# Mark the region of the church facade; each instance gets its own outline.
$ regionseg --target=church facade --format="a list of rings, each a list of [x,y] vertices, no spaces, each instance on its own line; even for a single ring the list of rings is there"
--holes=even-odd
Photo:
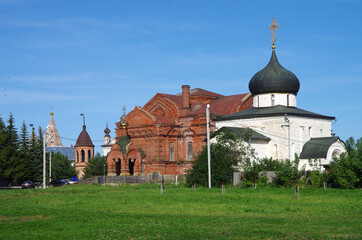
[[[198,88],[190,90],[190,86],[182,85],[182,93],[174,95],[168,94],[158,93],[147,103],[142,107],[137,106],[130,112],[126,116],[125,111],[120,121],[116,123],[116,137],[111,141],[108,126],[105,130],[105,141],[102,147],[105,154],[107,154],[108,175],[132,174],[150,173],[157,172],[160,174],[185,174],[186,170],[191,168],[195,156],[202,148],[206,143],[206,105],[210,103],[210,114],[212,117],[223,116],[242,111],[252,107],[252,96],[250,93],[226,96]],[[213,130],[214,125],[210,126]]]
[[[328,167],[334,157],[338,157],[345,149],[344,143],[332,133],[332,122],[336,117],[322,115],[301,109],[297,107],[297,95],[300,85],[298,78],[291,72],[280,65],[276,55],[274,42],[273,42],[271,59],[265,68],[256,73],[251,79],[249,83],[249,89],[253,96],[253,104],[252,108],[223,117],[215,119],[217,129],[226,128],[241,135],[247,131],[252,132],[248,147],[254,149],[256,158],[290,159],[293,160],[296,154],[300,159],[300,167],[305,166],[307,171],[315,167],[309,164],[309,160],[317,160],[318,169],[322,170]]]

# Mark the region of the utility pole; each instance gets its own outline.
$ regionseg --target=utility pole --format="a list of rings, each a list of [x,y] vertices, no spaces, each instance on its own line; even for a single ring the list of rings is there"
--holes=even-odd
[[[207,104],[206,113],[206,119],[207,127],[206,125],[207,131],[207,147],[208,165],[208,185],[210,189],[211,187],[211,161],[210,144],[210,129],[209,125],[210,123],[209,114],[209,110],[210,106],[211,105]]]
[[[51,160],[52,152],[50,152],[49,163],[49,182],[51,182]]]
[[[46,130],[44,130],[43,139],[43,189],[47,188],[46,187],[46,146],[45,148],[46,144],[45,145],[46,137]]]

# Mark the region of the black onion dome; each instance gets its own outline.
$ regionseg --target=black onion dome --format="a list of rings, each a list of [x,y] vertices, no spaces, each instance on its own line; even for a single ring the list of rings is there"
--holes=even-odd
[[[110,132],[110,130],[107,126],[106,129],[104,131],[105,134],[109,134]]]
[[[270,93],[288,93],[297,94],[300,87],[300,83],[297,77],[290,71],[281,66],[277,58],[274,50],[273,50],[271,58],[268,65],[254,75],[251,79],[249,83],[249,90],[253,95],[257,94]]]

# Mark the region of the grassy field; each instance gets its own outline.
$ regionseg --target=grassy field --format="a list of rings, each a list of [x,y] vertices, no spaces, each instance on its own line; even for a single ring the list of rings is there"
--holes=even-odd
[[[160,186],[155,184],[136,185],[104,186],[92,185],[78,185],[47,189],[11,190],[0,191],[0,239],[186,239],[190,240],[195,239],[362,239],[362,194],[361,190],[344,190],[330,189],[326,191],[311,188],[301,189],[301,199],[293,199],[293,189],[263,187],[255,190],[249,189],[227,188],[225,195],[221,196],[221,189],[215,189],[199,188],[195,190],[182,186],[166,185],[164,194],[160,194]]]

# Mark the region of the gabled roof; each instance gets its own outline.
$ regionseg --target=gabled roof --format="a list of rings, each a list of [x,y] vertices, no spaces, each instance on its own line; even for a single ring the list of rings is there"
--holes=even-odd
[[[303,159],[309,159],[326,158],[328,150],[332,144],[338,140],[339,140],[339,138],[334,136],[333,137],[313,138],[312,138],[307,142],[304,144],[302,152],[300,154],[300,158]]]
[[[159,95],[160,95],[166,98],[176,104],[176,105],[180,110],[182,107],[182,96],[173,95],[169,94],[160,93]]]
[[[211,108],[223,114],[224,115],[228,115],[234,113],[237,109],[238,106],[243,103],[244,98],[249,94],[247,93],[243,94],[242,94],[227,96],[223,96],[215,100],[210,103]]]
[[[239,110],[240,105],[243,109],[251,107],[249,105],[244,103],[249,103],[247,100],[252,97],[250,93],[226,96],[199,88],[195,88],[190,90],[190,100],[194,97],[194,101],[190,101],[190,111],[188,116],[192,116],[201,115],[206,113],[206,103],[209,102],[210,106],[210,114],[215,116],[226,115],[233,113]],[[150,106],[153,106],[151,102],[160,97],[164,98],[173,103],[180,113],[183,105],[182,93],[177,94],[175,95],[162,93],[158,93],[142,108],[146,108]],[[174,124],[174,118],[163,116],[157,116],[155,115],[157,122],[168,124]],[[202,97],[201,100],[198,100],[198,96]]]
[[[224,95],[219,94],[214,92],[208,91],[204,89],[198,88],[194,88],[196,89],[191,89],[190,92],[190,96],[202,96],[217,97],[221,97]],[[182,93],[179,93],[175,96],[182,96]]]
[[[268,137],[262,134],[261,134],[250,128],[229,127],[223,127],[212,133],[212,138],[224,129],[226,129],[236,136],[241,137],[243,137],[247,135],[248,134],[250,134],[250,139],[255,140],[263,140],[268,141],[272,140]]]
[[[334,117],[321,115],[301,109],[294,107],[288,107],[280,105],[276,105],[278,106],[269,107],[255,108],[253,107],[249,109],[239,112],[223,117],[215,119],[213,120],[218,121],[237,119],[254,118],[272,116],[283,116],[286,114],[292,116],[311,117],[309,118],[327,119],[332,120],[336,118]]]

